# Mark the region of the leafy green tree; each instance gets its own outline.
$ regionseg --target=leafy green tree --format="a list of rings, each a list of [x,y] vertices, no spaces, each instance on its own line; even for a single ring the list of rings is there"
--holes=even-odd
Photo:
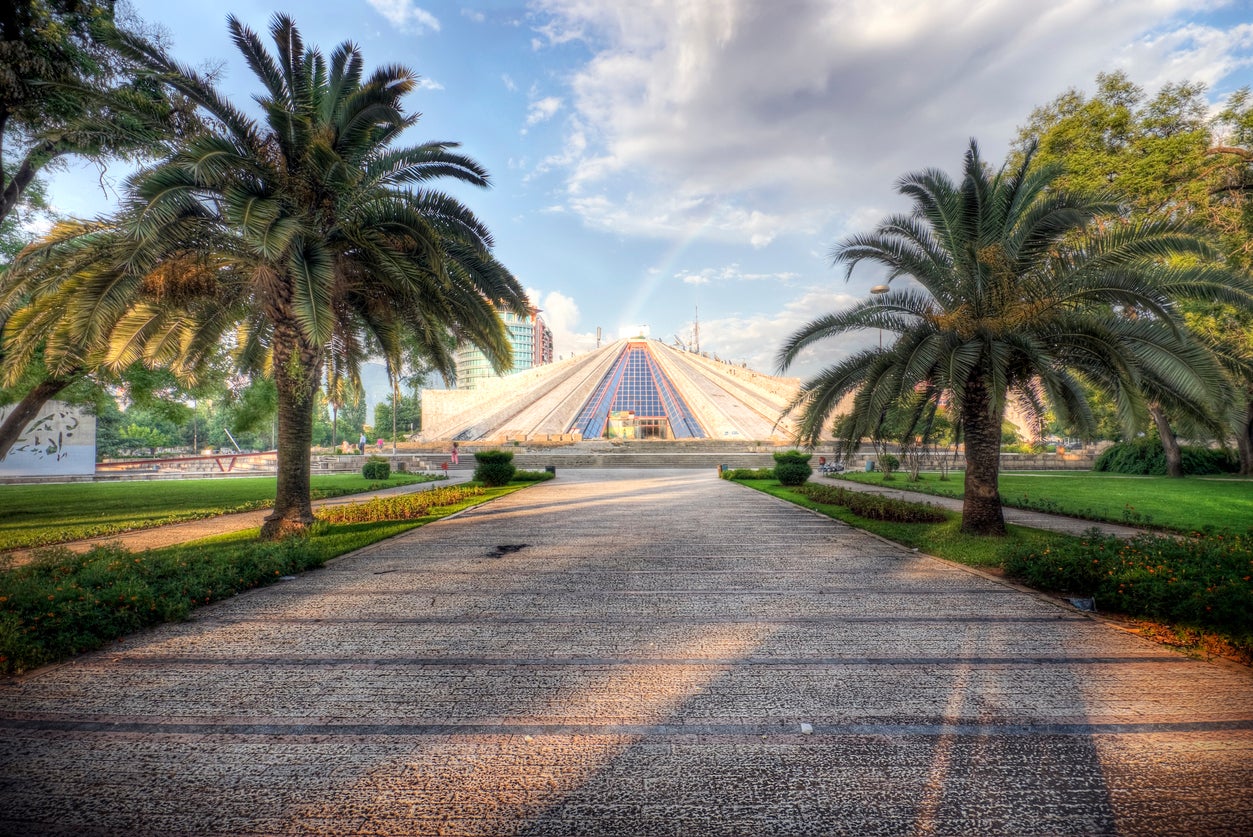
[[[1233,94],[1215,120],[1216,144],[1207,150],[1207,158],[1213,165],[1209,172],[1210,201],[1206,208],[1206,220],[1219,236],[1223,250],[1232,264],[1247,274],[1253,274],[1253,92],[1246,87]],[[1240,397],[1233,406],[1231,422],[1239,454],[1241,475],[1253,475],[1253,310],[1234,306],[1215,305],[1207,307],[1193,307],[1189,312],[1189,325],[1208,340],[1223,360],[1233,379],[1234,388]]]
[[[889,283],[906,277],[907,285],[814,320],[793,334],[779,351],[779,368],[786,370],[801,351],[826,338],[861,329],[880,329],[897,337],[888,346],[860,351],[805,381],[789,412],[799,411],[799,434],[803,443],[816,444],[840,399],[854,392],[845,451],[874,433],[887,408],[905,398],[947,399],[965,443],[965,483],[962,530],[976,535],[1005,533],[998,491],[1000,435],[1007,400],[1014,398],[1026,415],[1042,419],[1049,406],[1065,420],[1091,425],[1082,384],[1087,383],[1112,393],[1124,424],[1133,425],[1147,412],[1141,385],[1149,376],[1179,399],[1207,405],[1221,385],[1221,374],[1209,354],[1188,339],[1180,324],[1177,299],[1191,296],[1245,303],[1253,286],[1174,255],[1208,256],[1208,249],[1176,222],[1156,222],[1114,227],[1095,234],[1088,225],[1114,209],[1113,203],[1052,189],[1058,168],[1034,165],[1030,148],[1017,165],[990,171],[972,140],[959,183],[936,169],[906,175],[898,190],[913,201],[913,212],[887,217],[874,232],[851,237],[835,247],[832,259],[850,272],[864,260],[886,268]],[[1154,314],[1152,318],[1109,317],[1110,309],[1129,307]]]
[[[123,214],[81,235],[105,237],[99,252],[115,251],[113,257],[93,260],[67,278],[93,276],[92,308],[102,314],[101,338],[85,341],[90,348],[105,346],[100,363],[123,365],[143,357],[194,370],[224,339],[235,339],[234,354],[244,372],[271,375],[276,389],[278,474],[275,507],[262,529],[266,538],[304,530],[312,521],[309,480],[314,403],[328,356],[352,369],[374,352],[398,364],[406,335],[416,336],[435,365],[451,373],[455,365],[445,337],[450,330],[476,344],[502,369],[511,362],[508,340],[495,306],[524,313],[529,305],[520,284],[493,255],[491,234],[462,203],[427,186],[438,177],[486,187],[484,169],[444,141],[397,149],[398,137],[418,120],[404,112],[401,99],[416,87],[416,77],[404,67],[385,66],[368,75],[357,47],[343,43],[326,59],[318,49],[307,49],[292,20],[279,14],[271,26],[274,54],[233,16],[228,22],[232,38],[261,84],[262,123],[250,119],[223,97],[211,82],[137,39],[122,39],[122,50],[195,105],[209,128],[185,139],[165,158],[134,176],[127,186]],[[73,235],[49,248],[74,248]],[[65,299],[77,311],[85,304]]]
[[[124,447],[132,451],[140,450],[144,451],[150,456],[156,457],[158,448],[169,446],[174,438],[147,424],[130,423],[120,429],[118,436],[120,441]]]
[[[1034,111],[1019,137],[1022,148],[1038,144],[1037,165],[1061,164],[1065,172],[1056,180],[1059,188],[1075,191],[1109,190],[1119,200],[1119,212],[1104,223],[1133,223],[1146,218],[1188,218],[1198,223],[1207,222],[1217,232],[1223,213],[1213,199],[1215,178],[1223,174],[1209,153],[1212,129],[1204,85],[1192,83],[1165,84],[1152,98],[1123,73],[1099,74],[1096,93],[1089,97],[1073,89]],[[1145,383],[1150,395],[1149,416],[1162,442],[1170,476],[1183,477],[1182,454],[1175,425],[1197,435],[1225,436],[1222,413],[1202,422],[1190,415],[1192,405],[1173,402],[1168,391],[1158,391],[1151,380]],[[1231,253],[1232,236],[1222,249]],[[1214,345],[1221,359],[1222,346]]]
[[[179,101],[166,95],[158,82],[138,71],[138,64],[116,47],[120,36],[158,53],[159,43],[137,18],[118,19],[115,3],[104,0],[21,0],[0,5],[0,247],[9,257],[25,243],[17,222],[19,211],[39,212],[43,204],[39,175],[62,164],[70,156],[103,164],[112,158],[141,159],[156,152],[164,140],[195,125]],[[0,394],[0,403],[17,403],[0,426],[0,460],[47,400],[56,396],[81,403],[88,392],[99,398],[102,381],[80,381],[87,370],[75,367],[59,377],[48,373],[52,365],[27,357],[20,369],[11,370]],[[13,309],[14,299],[0,306],[0,330]],[[0,342],[0,362],[11,367],[18,365],[6,358]]]
[[[0,221],[9,217],[41,172],[72,155],[101,163],[116,157],[135,159],[149,153],[181,116],[156,82],[138,73],[135,62],[115,47],[119,32],[155,50],[154,40],[137,18],[118,20],[115,3],[107,0],[20,0],[0,6],[0,137]]]
[[[401,393],[399,401],[399,408],[396,414],[396,427],[398,438],[402,439],[420,429],[421,415],[420,400],[414,396]],[[375,431],[381,436],[390,436],[393,424],[392,412],[395,399],[394,394],[389,394],[386,400],[376,406],[374,420]]]

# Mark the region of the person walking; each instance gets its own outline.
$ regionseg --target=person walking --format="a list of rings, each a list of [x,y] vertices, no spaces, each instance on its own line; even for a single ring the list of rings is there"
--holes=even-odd
[[[360,436],[358,445],[360,454],[364,455],[367,444],[367,438],[364,429]]]
[[[451,453],[451,463],[455,465],[455,464],[459,464],[459,448],[458,443],[454,441],[452,444]]]

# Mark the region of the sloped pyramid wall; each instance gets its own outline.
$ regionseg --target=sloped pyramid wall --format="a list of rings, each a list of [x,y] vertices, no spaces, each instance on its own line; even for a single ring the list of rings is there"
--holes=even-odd
[[[580,441],[581,435],[570,432],[571,423],[628,342],[622,339],[584,355],[486,383],[476,390],[423,390],[423,440],[500,441]],[[800,387],[797,379],[775,377],[675,349],[658,341],[647,341],[648,350],[694,414],[708,438],[732,440],[787,440],[795,430],[791,422],[778,423],[781,413]]]

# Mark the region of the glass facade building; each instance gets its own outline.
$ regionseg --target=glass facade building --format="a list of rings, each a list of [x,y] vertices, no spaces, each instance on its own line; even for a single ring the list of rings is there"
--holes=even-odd
[[[512,350],[514,364],[511,372],[519,372],[552,362],[552,334],[536,311],[524,318],[512,312],[501,312],[501,317],[505,325]],[[481,380],[499,378],[483,353],[471,344],[463,343],[456,353],[457,389],[474,389]]]

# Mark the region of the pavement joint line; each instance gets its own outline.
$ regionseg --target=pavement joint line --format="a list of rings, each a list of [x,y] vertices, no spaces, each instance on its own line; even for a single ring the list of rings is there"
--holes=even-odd
[[[941,667],[950,666],[1133,665],[1149,664],[1194,665],[1200,661],[1176,655],[1163,656],[1088,657],[1042,656],[990,657],[809,657],[681,658],[652,656],[503,658],[481,657],[304,657],[300,658],[282,657],[121,657],[111,662],[124,667],[210,667],[233,668],[268,667],[387,668],[396,667],[447,668],[532,668],[645,666],[699,668],[753,667],[820,668],[871,666]]]
[[[428,596],[477,595],[492,597],[519,597],[545,595],[555,590],[565,595],[603,596],[607,591],[616,596],[638,597],[643,596],[712,596],[786,596],[793,597],[842,595],[846,594],[871,595],[893,595],[948,598],[954,595],[985,596],[1004,595],[998,591],[975,588],[948,588],[933,590],[912,590],[905,588],[866,588],[856,587],[811,589],[799,593],[793,590],[696,589],[634,590],[606,589],[586,590],[564,588],[558,585],[551,585],[549,591],[523,589],[483,590],[447,588],[410,588],[375,590],[347,590],[336,593],[337,598],[367,598],[371,597],[393,599],[399,596],[414,597]],[[307,592],[299,588],[289,587],[278,591],[279,596],[308,596]]]
[[[699,722],[660,724],[598,723],[318,723],[291,721],[224,722],[69,720],[0,718],[0,728],[16,732],[61,732],[154,735],[332,737],[519,736],[622,736],[633,737],[706,736],[744,738],[775,735],[803,740],[811,738],[792,730],[793,720],[780,718],[774,723],[742,724],[704,723]],[[1052,723],[974,723],[948,720],[892,722],[813,723],[813,738],[832,737],[960,736],[978,738],[1001,737],[1072,737],[1183,734],[1222,732],[1253,732],[1253,718],[1199,721]]]
[[[603,624],[627,625],[644,624],[775,626],[780,625],[819,625],[853,623],[869,623],[1012,624],[1024,623],[1053,624],[1060,622],[1091,622],[1090,615],[1077,612],[1073,615],[1027,616],[988,616],[967,614],[939,616],[862,616],[836,615],[817,617],[791,617],[757,618],[669,616],[661,615],[641,617],[596,614],[596,618]],[[435,624],[472,625],[585,625],[588,617],[525,617],[470,614],[442,617],[304,617],[255,615],[241,618],[208,614],[194,617],[185,624],[218,623],[243,624],[257,623],[276,624],[367,624],[412,625]]]

